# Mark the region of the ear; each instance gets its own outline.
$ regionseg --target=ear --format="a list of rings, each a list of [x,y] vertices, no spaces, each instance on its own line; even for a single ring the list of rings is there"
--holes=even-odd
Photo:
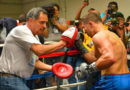
[[[29,21],[32,22],[34,20],[31,18],[29,18]]]
[[[94,22],[90,21],[89,20],[89,25],[93,26],[94,24]]]

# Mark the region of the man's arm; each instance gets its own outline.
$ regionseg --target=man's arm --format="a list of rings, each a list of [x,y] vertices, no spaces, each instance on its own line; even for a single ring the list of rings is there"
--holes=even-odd
[[[88,6],[88,2],[87,1],[83,1],[82,5],[76,14],[75,19],[75,20],[79,20],[81,15],[81,13],[83,9],[87,4]]]
[[[35,54],[39,56],[42,55],[51,53],[66,46],[67,42],[63,40],[61,40],[61,41],[55,44],[49,45],[35,44],[34,42],[31,46],[31,49]]]
[[[63,32],[68,29],[68,26],[64,24],[60,24],[60,23],[56,21],[57,17],[53,17],[52,20],[53,24],[62,32]],[[65,19],[63,22],[65,22],[66,23]]]
[[[105,10],[105,13],[103,17],[100,18],[102,18],[102,22],[104,25],[108,15],[108,10],[109,9]]]
[[[52,66],[44,63],[39,60],[36,60],[35,68],[42,70],[51,71],[52,71]]]
[[[59,29],[59,31],[60,29],[62,33],[63,32],[68,29],[68,26],[67,25],[63,25],[57,22],[55,24]]]

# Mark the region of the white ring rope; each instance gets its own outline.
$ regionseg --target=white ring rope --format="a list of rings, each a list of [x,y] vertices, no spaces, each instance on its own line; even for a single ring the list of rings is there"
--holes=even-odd
[[[72,84],[60,85],[60,88],[63,88],[76,86],[86,84],[86,81],[84,81],[82,82],[74,83]],[[33,89],[36,90],[50,90],[58,88],[56,87],[58,86],[54,86],[52,87],[45,88],[37,89]]]
[[[5,44],[0,44],[0,47],[3,47],[4,45]]]

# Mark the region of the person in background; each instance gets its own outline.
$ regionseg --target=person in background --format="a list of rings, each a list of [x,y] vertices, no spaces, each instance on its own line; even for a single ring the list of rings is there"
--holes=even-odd
[[[17,26],[17,23],[15,19],[10,17],[6,17],[1,19],[0,20],[0,44],[4,44],[6,38],[9,33],[13,28]],[[3,47],[2,45],[0,48],[0,56],[3,48]]]
[[[123,24],[125,19],[123,14],[119,11],[118,10],[118,3],[114,1],[110,2],[109,1],[108,8],[105,12],[106,13],[101,13],[101,15],[100,15],[102,19],[102,21],[105,27],[106,26],[108,29],[109,30],[117,34],[121,39],[123,41],[124,26]]]
[[[18,18],[18,25],[25,25],[26,23],[26,14],[25,13],[21,14]]]
[[[105,12],[100,14],[100,15],[102,19],[103,24],[107,24],[108,21],[112,18],[114,14],[120,14],[122,12],[118,11],[118,3],[114,1],[111,2],[109,2],[108,7],[105,11]]]
[[[29,90],[29,89],[26,85],[25,78],[29,78],[32,74],[35,66],[38,69],[50,71],[52,70],[52,66],[50,65],[48,65],[38,60],[38,56],[51,53],[66,46],[67,42],[63,40],[61,40],[58,42],[52,45],[44,45],[39,42],[35,37],[35,35],[38,35],[42,33],[46,28],[47,27],[46,24],[48,21],[47,12],[43,9],[38,7],[36,8],[32,8],[27,14],[27,24],[25,25],[20,25],[13,28],[7,37],[3,49],[0,59],[0,90]]]
[[[117,32],[122,41],[123,41],[123,35],[125,31],[124,24],[125,20],[124,16],[119,16],[117,17],[119,25],[118,23],[118,25]]]
[[[48,36],[44,38],[44,43],[46,44],[50,44],[55,43],[60,41],[61,37],[61,35],[64,31],[68,29],[68,27],[65,19],[60,17],[59,18],[59,14],[60,8],[58,4],[55,3],[53,4],[48,5],[55,10],[54,11],[53,13],[49,13],[52,11],[48,11],[48,15],[49,19],[48,18],[48,23],[47,32],[48,30],[47,35]],[[57,57],[52,57],[44,58],[44,62],[50,65],[52,65],[56,63],[57,62],[63,62],[64,56],[61,56]],[[56,85],[57,79],[57,77],[55,79],[55,75],[54,77],[49,76],[45,78],[46,80],[46,87],[47,87],[51,86]],[[60,48],[62,49],[55,51],[57,52],[61,52],[66,50],[66,48]],[[61,80],[63,79],[60,79],[58,77],[58,81],[59,79],[60,81],[61,86],[63,81]]]
[[[123,42],[123,39],[124,27],[124,23],[125,19],[123,14],[119,13],[115,15],[117,16],[115,17],[110,19],[107,24],[108,26],[108,30],[112,31],[113,32],[118,36],[120,37]]]
[[[128,16],[125,23],[125,31],[123,37],[123,41],[125,45],[127,52],[127,53],[128,66],[130,69],[130,16]]]

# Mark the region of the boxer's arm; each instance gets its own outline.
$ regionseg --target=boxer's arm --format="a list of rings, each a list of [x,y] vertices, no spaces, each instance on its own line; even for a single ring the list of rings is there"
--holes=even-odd
[[[114,64],[116,60],[114,54],[114,52],[112,48],[113,47],[111,42],[110,41],[109,39],[108,41],[108,36],[107,38],[104,34],[102,35],[98,35],[93,38],[93,41],[96,48],[98,49],[100,57],[96,60],[96,67],[101,70],[108,68],[113,64]]]
[[[89,54],[88,55],[89,51],[88,52],[87,48],[85,48],[82,42],[82,39],[80,37],[79,39],[75,41],[75,46],[78,51],[79,49],[79,51],[82,56],[86,56],[84,55],[88,56]]]
[[[91,63],[96,61],[97,59],[95,56],[95,50],[91,50],[90,52],[84,54],[83,57],[88,63]]]
[[[97,60],[95,56],[95,50],[90,50],[92,51],[87,50],[87,48],[85,48],[82,42],[81,38],[75,41],[75,43],[76,49],[79,50],[79,51],[83,57],[87,62],[91,63]]]

